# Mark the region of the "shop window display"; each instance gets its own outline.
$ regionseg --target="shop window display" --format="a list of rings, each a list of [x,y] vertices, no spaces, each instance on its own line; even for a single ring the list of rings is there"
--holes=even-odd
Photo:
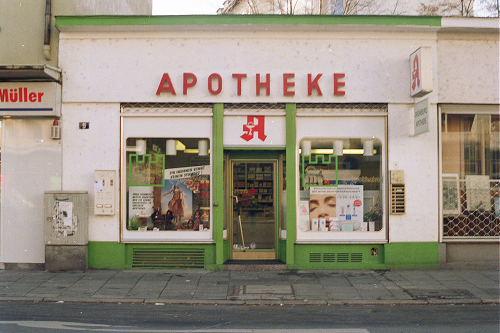
[[[381,199],[382,189],[382,145],[379,139],[343,138],[306,138],[300,141],[300,187],[299,215],[298,228],[304,232],[377,232],[383,230],[383,207]]]
[[[170,231],[206,231],[211,229],[210,212],[210,158],[209,151],[210,143],[208,138],[126,138],[126,156],[127,218],[126,227],[128,231],[157,231],[161,232]]]
[[[500,233],[500,139],[500,116],[496,114],[464,114],[442,113],[442,169],[443,233],[444,237],[498,237]]]

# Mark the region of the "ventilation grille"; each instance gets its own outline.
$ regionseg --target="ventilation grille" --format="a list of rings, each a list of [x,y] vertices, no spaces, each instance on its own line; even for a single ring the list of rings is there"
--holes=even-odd
[[[396,215],[400,215],[405,214],[405,184],[392,184],[390,185],[391,189],[391,214]]]
[[[310,253],[309,256],[309,262],[312,263],[321,263],[321,253]]]
[[[203,249],[176,249],[154,248],[133,248],[132,268],[164,269],[187,268],[204,268],[205,254]]]
[[[309,253],[309,263],[360,263],[363,261],[363,257],[362,253],[348,253],[342,252],[344,253]]]

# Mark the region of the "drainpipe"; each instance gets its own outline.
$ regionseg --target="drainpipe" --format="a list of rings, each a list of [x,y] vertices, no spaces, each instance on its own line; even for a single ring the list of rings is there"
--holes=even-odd
[[[46,0],[45,21],[45,27],[44,44],[43,49],[44,55],[46,60],[49,61],[51,60],[51,55],[50,36],[51,14],[51,0]]]

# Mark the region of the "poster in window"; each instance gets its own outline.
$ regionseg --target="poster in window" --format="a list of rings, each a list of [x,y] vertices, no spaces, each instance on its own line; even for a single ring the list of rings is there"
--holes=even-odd
[[[161,194],[161,213],[164,214],[171,210],[173,217],[173,222],[177,229],[198,229],[201,223],[203,228],[209,228],[210,202],[210,166],[197,166],[195,167],[190,167],[167,169],[165,171],[165,185],[162,189]]]
[[[485,175],[466,175],[466,183],[467,205],[467,209],[470,211],[480,211],[491,210],[490,182],[489,176]]]
[[[336,187],[310,187],[309,216],[311,221],[318,221],[319,225],[318,230],[321,231],[322,221],[325,220],[325,229],[331,231],[360,231],[364,230],[363,215],[363,185],[340,185]]]

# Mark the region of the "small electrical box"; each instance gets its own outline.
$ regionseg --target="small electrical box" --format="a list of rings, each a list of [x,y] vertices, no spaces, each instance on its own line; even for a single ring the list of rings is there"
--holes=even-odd
[[[95,170],[94,195],[94,215],[114,215],[115,213],[116,174],[116,170]]]

